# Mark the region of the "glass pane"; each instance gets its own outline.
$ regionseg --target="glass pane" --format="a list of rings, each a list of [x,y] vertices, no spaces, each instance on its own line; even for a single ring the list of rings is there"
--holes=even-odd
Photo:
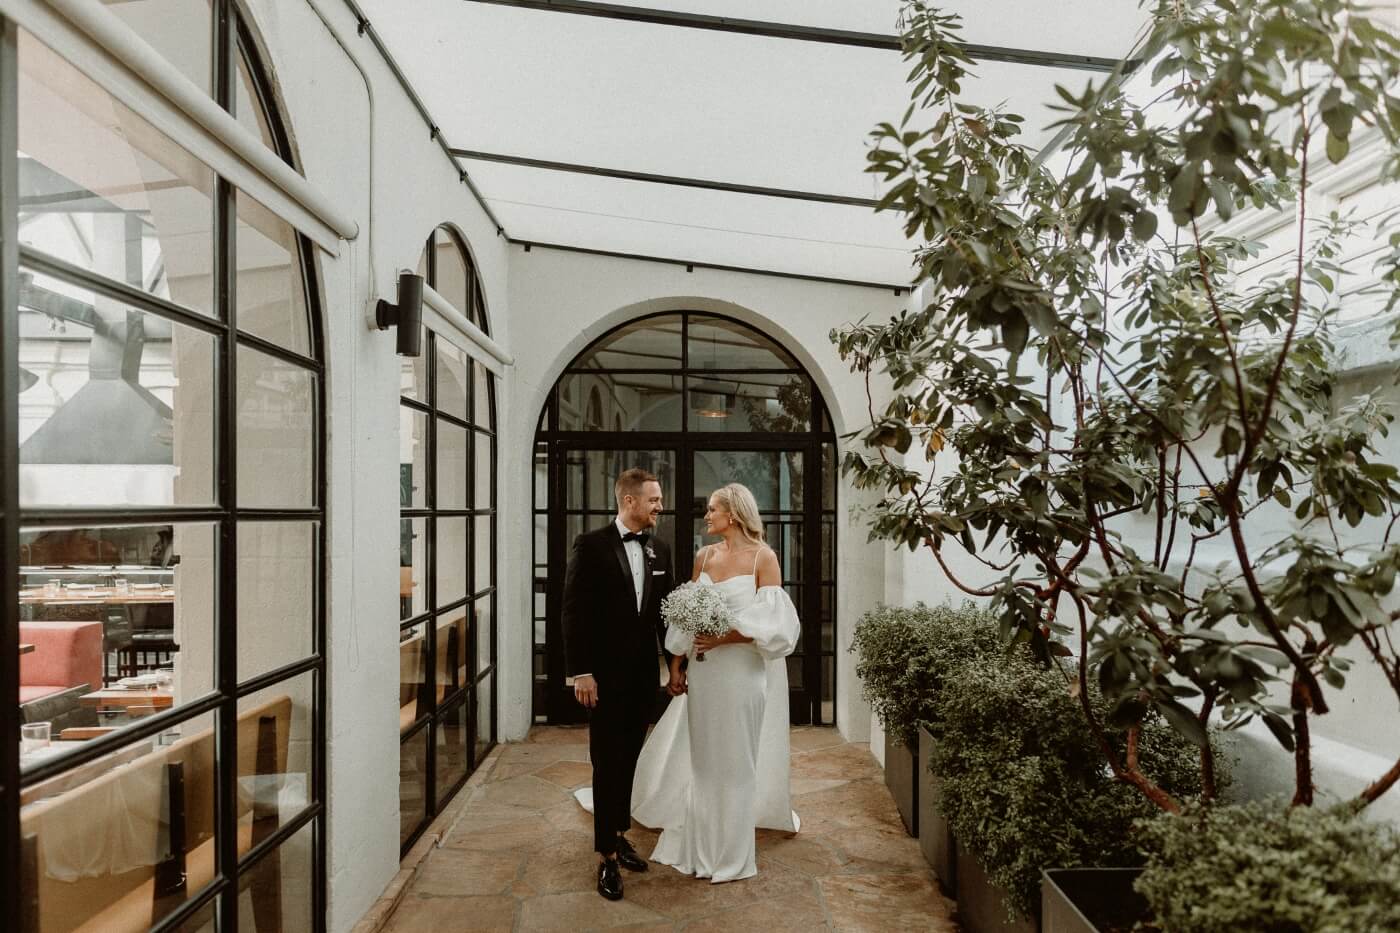
[[[240,854],[246,850],[242,841],[249,836],[249,846],[255,845],[310,805],[313,786],[313,672],[306,672],[238,700],[238,795],[237,812],[240,825]]]
[[[710,493],[721,486],[733,482],[741,483],[751,490],[762,513],[785,511],[801,512],[803,507],[802,451],[743,451],[703,450],[695,452],[694,473],[697,513],[701,519]]]
[[[207,314],[212,314],[213,172],[27,33],[19,30],[18,131],[19,241],[101,275]],[[200,34],[197,24],[204,5],[185,2],[190,19],[171,20],[170,31],[195,33],[193,56],[208,55],[207,27]]]
[[[54,745],[35,752],[35,761],[78,748],[78,743],[113,728],[118,728],[209,693],[214,687],[215,525],[209,523],[169,525],[25,529],[20,532],[19,605],[20,676],[17,699],[21,723],[49,722]]]
[[[467,402],[469,361],[466,352],[439,334],[434,339],[436,362],[436,409],[464,420],[468,417]]]
[[[237,378],[238,504],[244,507],[291,508],[315,506],[313,483],[316,439],[316,378],[312,372],[241,345],[237,355]]]
[[[789,433],[807,431],[810,426],[811,393],[809,380],[799,375],[761,375],[739,373],[707,375],[689,380],[689,428],[701,432],[740,432]]]
[[[427,757],[429,729],[425,728],[400,745],[400,841],[401,847],[426,818],[427,806]]]
[[[480,279],[478,278],[474,282],[473,299],[470,318],[483,332],[489,336],[490,330]]]
[[[468,773],[472,736],[467,697],[463,695],[458,703],[439,717],[436,729],[436,785],[439,807],[447,801],[458,784]]]
[[[467,260],[454,235],[445,229],[439,228],[434,235],[436,258],[435,279],[431,284],[434,289],[464,316],[470,318],[470,303],[468,287],[469,268]]]
[[[478,426],[491,430],[495,430],[494,407],[494,392],[495,376],[484,366],[478,363],[472,363],[474,386],[473,393],[474,407],[473,422]]]
[[[235,84],[235,116],[240,124],[256,138],[260,139],[269,150],[276,151],[276,144],[264,109],[258,97],[249,65],[244,56],[239,54],[236,61],[237,77]]]
[[[576,368],[595,369],[680,369],[682,365],[682,319],[680,315],[668,315],[649,318],[626,325],[604,338],[575,364]]]
[[[478,683],[474,697],[474,702],[476,713],[475,759],[478,763],[483,760],[494,743],[493,717],[494,713],[494,674],[488,674]]]
[[[429,711],[429,698],[426,694],[426,623],[400,630],[400,691],[399,698],[400,720],[400,734],[406,732]]]
[[[688,367],[692,369],[719,370],[762,369],[799,369],[799,364],[786,350],[754,329],[736,322],[697,315],[691,317],[687,338]]]
[[[239,928],[244,933],[262,933],[273,930],[311,930],[315,928],[313,920],[314,850],[314,820],[262,858],[243,875],[248,883],[240,885]]]
[[[681,380],[679,376],[655,374],[567,374],[560,379],[559,431],[678,431],[682,429]],[[565,396],[580,400],[581,407],[564,403]]]
[[[494,449],[494,439],[489,435],[474,431],[473,439],[474,443],[474,509],[492,509],[494,505],[492,495],[492,464]]]
[[[102,0],[107,9],[130,28],[208,96],[210,92],[211,60],[211,14],[208,0]]]
[[[171,933],[216,933],[217,928],[216,919],[216,910],[217,900],[212,900],[190,917],[171,929]]]
[[[826,443],[821,446],[822,456],[822,510],[835,511],[837,471],[835,448],[833,444]]]
[[[400,357],[400,393],[402,397],[427,403],[426,378],[426,367],[427,356],[423,354],[417,357]],[[429,331],[425,328],[420,328],[420,348],[429,346]]]
[[[472,591],[476,593],[483,591],[492,585],[492,569],[495,556],[494,542],[492,536],[492,518],[488,516],[475,516],[473,520],[473,538],[474,572]]]
[[[469,682],[471,647],[467,622],[467,607],[461,607],[439,616],[436,623],[436,674],[437,698],[439,706],[447,698],[452,696]]]
[[[400,508],[426,508],[426,494],[427,484],[426,469],[428,434],[428,422],[425,414],[404,406],[400,406]]]
[[[146,915],[156,922],[197,894],[213,879],[215,836],[215,746],[212,714],[203,714],[153,739],[144,739],[21,791],[20,838],[35,837],[37,878],[21,880],[21,889],[33,889],[38,898],[38,930],[111,929],[110,921],[100,916],[129,897],[140,898]]]
[[[315,522],[243,522],[239,523],[237,535],[238,559],[237,575],[238,597],[238,680],[243,681],[315,653],[314,633],[317,527]]]
[[[492,662],[492,646],[494,623],[493,610],[493,601],[491,596],[485,596],[477,599],[473,605],[473,625],[475,633],[476,673],[480,673],[490,667]]]
[[[831,723],[835,722],[834,711],[835,661],[833,656],[823,656],[822,661],[821,708],[822,722]]]
[[[426,564],[426,518],[400,519],[400,619],[405,619],[419,615],[427,609]]]
[[[437,605],[442,606],[461,599],[467,595],[467,545],[468,519],[464,517],[439,517],[437,521],[436,559],[437,579]]]
[[[656,475],[662,487],[663,507],[669,510],[675,490],[675,452],[670,450],[629,450],[605,449],[601,450],[568,450],[565,456],[566,501],[563,506],[569,511],[595,511],[601,513],[614,514],[616,509],[614,486],[616,479],[624,470],[635,467],[646,469]],[[605,524],[606,520],[595,523]]]
[[[20,385],[19,416],[20,495],[23,506],[131,506],[208,505],[215,501],[214,440],[218,340],[212,335],[48,277],[21,270],[19,279]]]
[[[437,425],[436,503],[437,509],[459,510],[469,508],[467,488],[467,456],[468,430],[438,418]]]
[[[236,245],[237,278],[236,289],[238,328],[303,355],[311,355],[310,331],[297,235],[292,227],[242,191],[236,193],[237,212]]]
[[[799,655],[794,654],[788,656],[786,660],[788,677],[788,684],[789,690],[803,690],[803,658]]]

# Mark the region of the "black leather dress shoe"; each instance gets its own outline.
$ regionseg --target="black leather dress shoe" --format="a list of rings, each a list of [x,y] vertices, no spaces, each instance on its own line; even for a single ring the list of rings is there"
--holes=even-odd
[[[611,900],[620,900],[623,896],[623,885],[619,869],[619,862],[615,859],[604,859],[599,865],[597,887],[598,893],[605,898]]]
[[[617,861],[622,867],[634,872],[644,872],[648,870],[648,862],[640,857],[630,842],[620,835],[617,840]]]

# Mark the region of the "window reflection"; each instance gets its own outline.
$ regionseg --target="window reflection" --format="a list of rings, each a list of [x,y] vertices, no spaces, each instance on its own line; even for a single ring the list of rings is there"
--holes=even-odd
[[[79,744],[208,693],[214,687],[213,664],[215,529],[211,523],[171,525],[26,529],[20,533],[20,661],[19,718],[22,723],[49,723],[50,743],[25,747],[21,765],[30,766],[78,748]]]
[[[314,414],[316,403],[316,377],[311,371],[244,346],[239,346],[237,379],[238,501],[242,507],[294,508],[315,506],[313,486],[316,439]]]
[[[619,418],[622,430],[657,431],[680,431],[683,423],[681,395],[681,377],[665,374],[647,373],[633,374],[605,373],[593,374],[566,374],[560,381],[561,389],[568,387],[560,396],[558,429],[562,431],[609,431]],[[581,409],[564,401],[566,397],[586,399],[585,408]]]
[[[304,355],[311,355],[309,320],[302,278],[297,236],[293,228],[251,197],[239,191],[237,197],[236,255],[237,271],[237,326],[242,330]]]
[[[204,313],[212,313],[213,172],[27,33],[19,33],[19,242],[113,280]]]
[[[20,382],[20,499],[25,506],[150,506],[211,504],[214,499],[214,412],[217,339],[211,335],[58,280],[22,269],[19,282]]]

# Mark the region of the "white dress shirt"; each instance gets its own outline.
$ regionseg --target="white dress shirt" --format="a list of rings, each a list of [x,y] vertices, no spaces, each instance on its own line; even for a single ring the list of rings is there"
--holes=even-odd
[[[629,562],[634,586],[637,609],[641,612],[645,573],[646,571],[642,544],[638,539],[622,542]],[[631,532],[620,519],[616,519],[615,524],[620,536],[625,536]],[[581,673],[574,677],[592,676],[591,673]]]

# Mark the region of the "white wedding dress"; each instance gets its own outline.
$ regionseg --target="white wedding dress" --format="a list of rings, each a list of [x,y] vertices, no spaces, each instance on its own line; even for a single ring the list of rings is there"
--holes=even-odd
[[[666,649],[674,654],[691,654],[687,694],[674,698],[646,741],[638,762],[631,798],[633,817],[643,825],[663,830],[650,859],[715,883],[749,878],[756,874],[755,827],[797,832],[801,822],[791,808],[788,693],[785,658],[794,650],[801,629],[796,610],[786,593],[779,585],[757,588],[754,574],[734,576],[715,584],[703,570],[698,581],[718,588],[734,618],[734,628],[754,642],[723,645],[707,652],[703,662],[694,660],[692,637],[673,628],[667,629]],[[576,792],[579,803],[591,811],[591,787]]]

